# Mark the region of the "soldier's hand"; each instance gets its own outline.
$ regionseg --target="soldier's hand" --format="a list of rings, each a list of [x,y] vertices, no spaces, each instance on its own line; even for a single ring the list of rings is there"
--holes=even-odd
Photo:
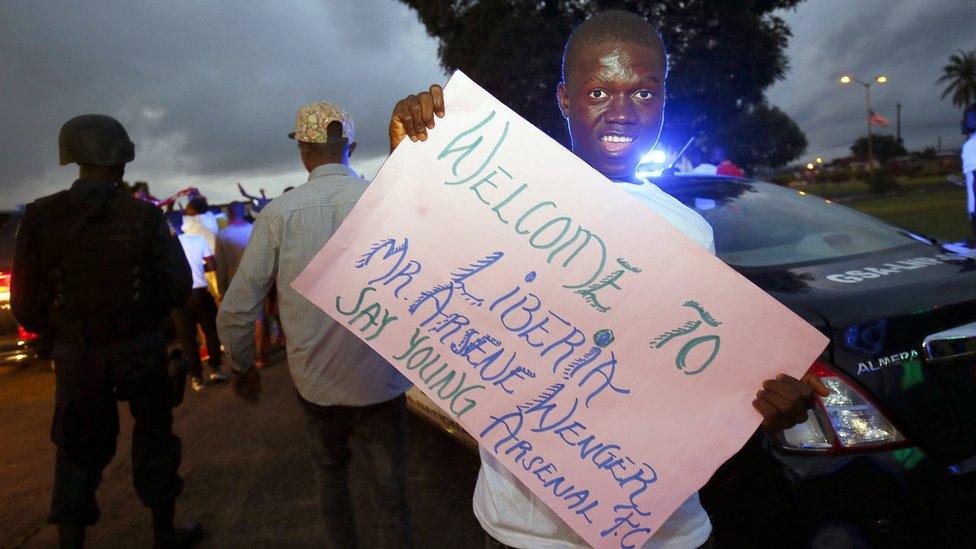
[[[390,145],[391,154],[403,139],[408,137],[413,141],[427,141],[427,130],[434,128],[435,124],[435,117],[442,118],[445,114],[443,91],[440,85],[435,84],[430,86],[429,90],[415,95],[411,95],[399,101],[394,107],[389,127]]]
[[[238,373],[235,371],[232,380],[232,385],[235,393],[247,403],[255,406],[260,402],[261,386],[261,378],[260,374],[256,368],[253,368],[244,373]]]

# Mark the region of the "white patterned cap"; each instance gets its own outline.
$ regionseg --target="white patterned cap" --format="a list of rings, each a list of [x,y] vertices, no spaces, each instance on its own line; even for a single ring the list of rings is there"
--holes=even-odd
[[[295,131],[289,134],[288,137],[299,141],[311,143],[327,143],[327,126],[334,121],[342,123],[342,135],[350,143],[354,143],[354,123],[352,117],[343,109],[329,102],[322,101],[305,105],[299,108],[296,116]]]

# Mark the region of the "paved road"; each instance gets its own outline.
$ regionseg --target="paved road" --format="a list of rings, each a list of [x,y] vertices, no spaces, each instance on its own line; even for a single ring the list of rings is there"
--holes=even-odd
[[[184,443],[183,477],[187,487],[178,502],[177,521],[201,520],[209,532],[203,547],[320,547],[324,537],[315,496],[313,467],[305,447],[303,419],[282,354],[263,372],[264,398],[256,409],[237,401],[227,384],[212,386],[197,395],[189,390],[184,404],[176,410],[175,430]],[[41,362],[25,366],[0,366],[0,547],[56,547],[56,530],[44,522],[51,493],[54,448],[48,437],[54,383],[49,364]],[[469,508],[478,466],[478,457],[419,420],[411,419],[409,495],[414,517],[414,536],[417,547],[478,547],[483,544],[481,531]],[[106,470],[98,495],[103,519],[88,532],[88,548],[151,546],[151,518],[138,501],[131,483],[130,440],[132,421],[124,404],[120,411],[122,433],[116,457]],[[360,513],[361,548],[371,546],[367,518]],[[359,487],[353,484],[354,497]]]

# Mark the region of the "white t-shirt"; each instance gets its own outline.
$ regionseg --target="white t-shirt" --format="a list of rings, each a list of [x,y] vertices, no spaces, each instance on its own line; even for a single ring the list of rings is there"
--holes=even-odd
[[[214,253],[207,241],[203,236],[185,233],[178,236],[192,273],[193,285],[193,289],[202,288],[206,288],[208,285],[205,275],[205,258],[213,256]]]
[[[216,249],[216,235],[220,230],[217,218],[213,212],[208,211],[201,214],[191,216],[187,214],[183,216],[182,230],[184,234],[195,234],[204,237],[211,249]]]
[[[522,549],[578,549],[589,547],[579,536],[488,452],[479,448],[482,463],[473,498],[473,510],[484,531],[503,544]],[[705,248],[714,253],[714,240],[711,226],[696,212],[687,207],[649,182],[641,184],[617,183],[639,201]],[[711,534],[712,525],[695,492],[682,504],[644,545],[642,549],[674,549],[695,548],[705,543]]]
[[[976,133],[973,133],[963,146],[961,155],[962,161],[962,169],[966,178],[967,200],[967,211],[972,216],[976,210],[976,189],[974,189],[974,170],[976,170]]]

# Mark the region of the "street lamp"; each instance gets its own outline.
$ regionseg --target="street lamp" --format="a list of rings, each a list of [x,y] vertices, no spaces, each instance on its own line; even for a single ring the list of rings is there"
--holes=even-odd
[[[818,156],[815,160],[817,164],[822,164],[823,162],[823,158]]]
[[[873,172],[874,163],[873,146],[873,140],[871,126],[871,114],[870,91],[871,82],[866,82],[861,80],[850,74],[843,74],[839,80],[842,85],[848,85],[855,82],[865,87],[865,93],[867,112],[868,148],[868,167],[869,171]],[[875,77],[872,83],[885,84],[888,80],[887,76],[882,74]]]

